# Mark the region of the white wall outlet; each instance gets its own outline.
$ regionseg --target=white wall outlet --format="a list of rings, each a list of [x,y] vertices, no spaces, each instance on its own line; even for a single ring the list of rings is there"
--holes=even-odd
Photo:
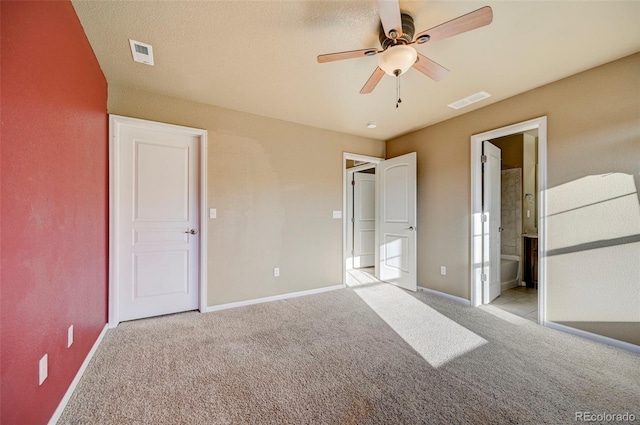
[[[273,271],[274,278],[275,277],[279,277],[280,273],[279,267],[275,267]]]
[[[335,219],[341,219],[342,217],[342,211],[333,211],[332,216]]]
[[[74,338],[73,331],[74,333],[73,325],[72,325],[68,328],[67,339],[67,348],[71,347],[71,346],[73,343]]]
[[[440,269],[440,274],[444,276],[445,274],[446,276],[446,266],[441,266]]]
[[[39,384],[40,386],[44,382],[48,375],[48,354],[45,354],[39,361]]]
[[[215,208],[210,208],[209,214],[209,218],[212,219],[218,218],[217,217],[217,212]]]

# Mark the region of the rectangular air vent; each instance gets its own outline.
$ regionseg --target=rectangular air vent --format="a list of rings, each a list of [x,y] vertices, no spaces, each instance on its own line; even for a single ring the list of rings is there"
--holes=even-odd
[[[133,40],[129,39],[132,55],[134,61],[142,63],[153,66],[154,64],[153,53],[153,49],[151,45],[143,43]]]
[[[467,106],[479,101],[487,98],[491,96],[489,93],[483,91],[476,93],[454,102],[448,105],[447,106],[453,109],[460,109]]]
[[[448,105],[448,107],[455,109],[459,109],[469,105],[470,104],[471,104],[468,100],[464,99],[462,99]]]

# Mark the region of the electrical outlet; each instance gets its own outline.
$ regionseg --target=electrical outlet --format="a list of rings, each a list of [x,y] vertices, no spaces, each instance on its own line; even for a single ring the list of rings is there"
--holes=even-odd
[[[335,219],[339,219],[342,218],[342,211],[338,211],[334,210],[332,213],[332,217]]]
[[[71,347],[72,343],[73,345],[74,336],[73,331],[74,333],[73,325],[72,325],[68,328],[67,341],[67,348]]]
[[[39,384],[40,386],[44,382],[48,375],[48,354],[45,354],[39,361]]]
[[[440,274],[444,276],[445,274],[446,276],[446,266],[441,266],[440,269]]]
[[[273,271],[274,277],[279,277],[280,273],[280,271],[278,267],[275,267]]]

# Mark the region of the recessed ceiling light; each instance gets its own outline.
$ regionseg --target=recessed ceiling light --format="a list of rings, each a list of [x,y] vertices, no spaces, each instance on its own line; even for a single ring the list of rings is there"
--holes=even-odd
[[[483,91],[476,93],[459,100],[451,103],[447,106],[453,109],[460,109],[467,106],[479,101],[487,98],[491,96],[489,93]]]
[[[373,122],[368,122],[367,124],[367,128],[372,129],[376,128],[377,127],[377,123],[372,121]]]

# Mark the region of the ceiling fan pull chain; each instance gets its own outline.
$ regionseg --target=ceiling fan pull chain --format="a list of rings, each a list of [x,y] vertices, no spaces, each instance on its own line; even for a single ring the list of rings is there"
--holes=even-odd
[[[397,109],[399,105],[402,101],[400,97],[400,78],[399,80],[400,74],[398,73],[396,73],[396,95],[397,99],[396,106]]]

